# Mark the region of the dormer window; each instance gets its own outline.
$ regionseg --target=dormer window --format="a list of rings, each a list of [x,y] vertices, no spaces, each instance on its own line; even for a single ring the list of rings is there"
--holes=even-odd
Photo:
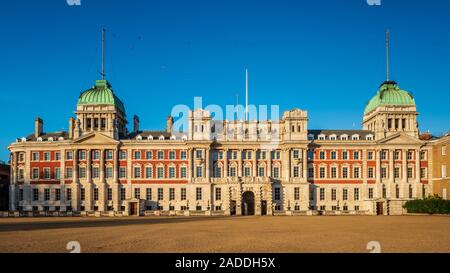
[[[21,140],[23,142],[27,142],[27,140],[24,136]]]
[[[150,134],[147,138],[147,140],[152,140],[155,138],[151,135]]]
[[[58,141],[64,141],[64,137],[60,137],[59,136]]]
[[[360,138],[360,136],[355,134],[355,135],[352,136],[352,140],[355,141],[359,140]]]
[[[53,142],[54,140],[54,138],[53,137],[49,137],[48,140],[49,142]]]
[[[309,134],[308,136],[308,140],[314,140],[314,135],[313,134]]]
[[[165,138],[162,134],[159,138],[159,140],[162,140],[160,141],[165,140]]]
[[[348,140],[348,135],[344,135],[346,134],[340,136],[340,138],[341,140],[346,141]]]
[[[43,140],[43,138],[42,137],[38,137],[37,140],[38,142],[42,142]]]
[[[140,135],[139,134],[136,138],[136,140],[141,141],[142,140],[142,136]]]
[[[176,136],[175,135],[171,136],[170,140],[171,139],[172,140],[176,140]]]
[[[366,138],[366,140],[371,141],[375,138],[374,137],[373,135],[367,135]]]
[[[318,136],[318,140],[325,140],[326,138],[327,137],[323,134],[322,134]]]
[[[183,141],[187,141],[188,139],[189,138],[185,135],[183,135],[182,139]]]
[[[329,138],[330,140],[335,141],[337,140],[337,135],[330,135]]]

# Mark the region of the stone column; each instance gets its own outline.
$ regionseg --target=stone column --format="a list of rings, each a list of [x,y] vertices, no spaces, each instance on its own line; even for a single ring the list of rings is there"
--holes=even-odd
[[[206,173],[206,177],[207,181],[210,181],[211,167],[211,155],[210,157],[211,150],[212,149],[208,148],[206,149],[205,150],[206,157],[205,159],[206,165],[205,163]]]
[[[80,211],[80,184],[78,176],[79,166],[79,161],[78,163],[79,157],[79,151],[75,149],[74,151],[73,149],[73,173],[72,194],[72,203],[71,201],[73,211]]]
[[[421,172],[420,155],[420,151],[421,150],[417,149],[415,151],[415,179],[416,183],[413,183],[416,185],[415,189],[419,188],[420,185],[421,187]],[[418,195],[416,196],[423,198],[422,193],[422,191],[420,191],[421,193]]]
[[[255,149],[253,150],[253,154],[252,161],[253,159],[252,170],[252,177],[256,177],[257,175],[257,149]]]
[[[223,177],[226,178],[228,177],[228,149],[224,149],[223,152],[224,166],[223,175],[224,173]]]
[[[408,180],[407,171],[407,151],[408,150],[404,149],[402,151],[402,182],[403,180],[406,184],[407,183],[409,179]]]
[[[375,177],[376,179],[375,196],[373,197],[377,198],[381,198],[382,196],[381,174],[381,152],[383,152],[379,149],[376,149],[375,153],[376,161],[376,170]]]
[[[242,172],[243,166],[243,162],[242,162],[243,160],[242,155],[243,151],[244,150],[240,149],[238,151],[238,171],[237,175],[238,177],[242,177],[243,175],[243,170]]]
[[[119,170],[119,150],[117,149],[115,150],[114,151],[114,169],[113,167],[114,173],[114,183],[112,189],[112,195],[114,210],[115,212],[119,212],[121,204],[120,203],[120,185],[118,172]]]
[[[98,188],[99,188],[99,211],[104,212],[106,211],[107,204],[107,200],[106,193],[107,195],[105,176],[105,160],[106,152],[103,148],[101,151],[100,149],[100,184]],[[101,123],[100,126],[101,128]]]
[[[391,198],[396,195],[391,193],[394,191],[395,193],[395,190],[393,190],[394,186],[394,150],[390,149],[389,152],[388,157],[389,155],[389,174],[387,190],[387,197]]]
[[[65,168],[66,170],[65,164],[66,152],[63,148],[60,152],[61,153],[60,170],[60,186],[61,184],[60,191],[60,198],[61,207],[64,206],[65,208],[66,204],[66,190],[65,181],[66,173]]]
[[[272,151],[270,148],[268,151],[267,149],[268,157],[267,172],[266,176],[270,178],[271,176],[272,178]]]
[[[87,160],[86,173],[87,181],[86,179],[85,196],[85,210],[88,211],[93,211],[93,193],[92,172],[92,150],[88,149],[86,153],[87,153]]]
[[[307,154],[308,150],[307,148],[302,150],[302,157],[303,178],[306,183],[308,180],[308,156]]]
[[[189,182],[192,182],[193,172],[193,149],[191,148],[189,148],[187,154],[188,152],[188,178]]]

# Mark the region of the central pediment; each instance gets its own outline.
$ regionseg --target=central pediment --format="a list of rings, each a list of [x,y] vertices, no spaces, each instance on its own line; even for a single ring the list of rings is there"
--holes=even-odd
[[[103,144],[107,144],[105,145],[112,144],[117,144],[120,142],[116,140],[99,132],[92,132],[90,133],[85,135],[75,140],[74,143],[81,144],[98,144],[96,145]]]
[[[380,144],[414,144],[412,145],[417,144],[419,145],[424,143],[423,141],[419,139],[404,133],[401,132],[396,134],[380,140],[377,142]]]

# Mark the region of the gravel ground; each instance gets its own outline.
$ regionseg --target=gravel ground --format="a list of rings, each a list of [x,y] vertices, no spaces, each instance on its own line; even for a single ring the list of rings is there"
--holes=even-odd
[[[381,252],[450,252],[450,217],[440,216],[413,216],[391,217],[353,216],[330,217],[244,217],[158,218],[154,217],[140,218],[18,218],[0,219],[0,252],[36,253],[35,252],[67,253],[66,246],[69,241],[79,241],[82,252],[102,253],[106,252],[121,253],[164,253],[168,252],[183,253],[219,253],[226,252],[249,253],[260,253],[335,252],[339,253],[368,252],[367,247],[368,242],[377,241],[381,244]]]

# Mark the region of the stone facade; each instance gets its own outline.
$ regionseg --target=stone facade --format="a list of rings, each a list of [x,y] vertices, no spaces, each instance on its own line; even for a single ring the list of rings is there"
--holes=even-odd
[[[308,125],[308,112],[297,109],[286,111],[278,121],[216,121],[211,118],[211,113],[202,109],[191,111],[188,118],[189,130],[185,133],[173,132],[173,118],[168,118],[166,131],[141,131],[138,117],[133,119],[134,129],[130,132],[124,128],[126,121],[123,105],[90,103],[86,95],[82,105],[77,105],[76,118],[71,118],[69,132],[44,133],[42,120],[36,119],[35,134],[19,139],[10,145],[11,163],[10,211],[70,211],[91,214],[136,215],[293,215],[338,214],[396,215],[403,213],[402,205],[405,201],[423,197],[432,194],[432,165],[433,142],[419,139],[415,106],[381,106],[364,115],[364,130],[309,130]],[[387,119],[398,119],[403,125],[394,127]]]
[[[433,142],[433,149],[432,153],[433,161],[433,190],[434,194],[438,195],[444,199],[449,200],[450,188],[450,134],[447,134],[446,136]]]

